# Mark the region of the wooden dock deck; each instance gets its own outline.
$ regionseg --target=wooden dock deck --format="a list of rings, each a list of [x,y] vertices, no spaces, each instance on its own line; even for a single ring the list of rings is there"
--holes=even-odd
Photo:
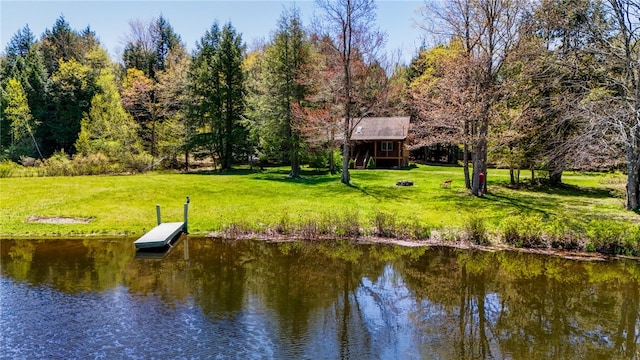
[[[169,223],[162,223],[157,226],[134,242],[135,247],[139,249],[144,248],[151,248],[167,246],[176,236],[184,231],[185,223],[183,222],[171,222]]]

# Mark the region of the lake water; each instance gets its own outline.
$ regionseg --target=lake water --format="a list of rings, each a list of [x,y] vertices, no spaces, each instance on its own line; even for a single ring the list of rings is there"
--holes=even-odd
[[[0,240],[0,358],[95,359],[201,358],[222,359],[639,359],[640,263],[632,260],[581,262],[555,257],[513,252],[484,252],[443,248],[413,248],[377,245],[354,245],[347,242],[304,243],[269,243],[261,241],[228,241],[200,238],[183,239],[167,254],[137,254],[131,240],[90,238],[69,240]]]

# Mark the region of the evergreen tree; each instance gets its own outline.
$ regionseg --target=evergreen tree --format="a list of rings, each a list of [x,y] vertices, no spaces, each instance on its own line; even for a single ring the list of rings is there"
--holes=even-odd
[[[80,123],[84,113],[90,110],[91,99],[95,93],[95,74],[90,67],[82,64],[73,59],[69,61],[61,61],[58,68],[51,78],[50,93],[50,105],[47,119],[42,123],[40,136],[43,140],[43,146],[46,150],[44,155],[49,155],[59,150],[63,150],[68,154],[75,153],[75,145],[80,129]]]
[[[56,21],[51,29],[45,30],[41,40],[41,48],[44,56],[45,66],[49,74],[53,74],[58,68],[61,60],[67,62],[73,60],[83,63],[85,52],[93,48],[95,44],[87,45],[88,38],[82,38],[76,31],[72,29],[70,25],[62,15]]]
[[[260,131],[262,147],[279,160],[285,162],[290,162],[291,166],[290,177],[300,177],[300,156],[304,146],[299,120],[295,110],[303,107],[306,97],[310,91],[310,85],[307,73],[311,59],[311,47],[301,23],[299,12],[295,7],[290,13],[283,13],[280,19],[278,30],[274,36],[271,44],[266,48],[264,57],[263,82],[264,109],[260,115],[265,119]]]
[[[242,67],[244,47],[240,36],[229,22],[221,31],[215,22],[212,27],[201,39],[197,46],[190,71],[192,105],[188,113],[190,125],[199,130],[192,137],[192,142],[199,148],[208,149],[215,158],[219,159],[222,169],[230,169],[234,160],[246,155],[248,134],[242,122],[245,106],[245,97],[244,76]]]
[[[37,128],[36,124],[45,118],[47,103],[47,83],[48,79],[42,54],[29,27],[25,26],[14,35],[5,50],[5,55],[0,60],[0,87],[6,88],[9,80],[17,79],[26,95],[30,113],[34,120],[31,126],[31,132],[37,133]],[[11,132],[11,125],[4,111],[4,105],[0,110],[0,146],[5,149],[12,145]],[[20,150],[14,147],[12,151],[14,158],[23,155],[33,155],[33,146],[24,147],[25,154],[15,152]]]

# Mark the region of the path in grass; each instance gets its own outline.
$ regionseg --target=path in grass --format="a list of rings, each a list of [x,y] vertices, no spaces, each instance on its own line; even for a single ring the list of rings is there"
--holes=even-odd
[[[411,170],[358,170],[352,172],[352,186],[341,185],[339,177],[307,171],[301,179],[289,179],[285,168],[269,169],[261,174],[244,170],[220,174],[169,174],[155,173],[131,176],[96,176],[0,179],[0,236],[59,236],[89,234],[120,235],[140,235],[155,226],[155,204],[161,204],[164,221],[181,221],[182,205],[187,195],[191,197],[189,226],[191,233],[203,234],[237,224],[250,228],[263,229],[277,224],[298,223],[331,215],[354,218],[363,227],[371,226],[376,214],[383,213],[393,218],[397,224],[416,223],[430,227],[459,228],[471,214],[487,219],[489,226],[496,227],[505,217],[527,214],[545,219],[560,217],[578,218],[582,221],[593,219],[609,218],[635,222],[639,218],[633,213],[624,211],[620,188],[624,186],[622,175],[602,174],[591,175],[567,174],[564,179],[569,186],[557,189],[514,190],[507,188],[508,171],[491,170],[489,180],[490,194],[482,198],[473,197],[464,189],[462,169],[455,167],[422,166]],[[45,224],[27,222],[31,217],[61,217],[93,219],[89,224]],[[395,187],[397,180],[411,180],[416,184],[412,187]],[[448,179],[454,180],[449,188],[442,188],[439,184]]]

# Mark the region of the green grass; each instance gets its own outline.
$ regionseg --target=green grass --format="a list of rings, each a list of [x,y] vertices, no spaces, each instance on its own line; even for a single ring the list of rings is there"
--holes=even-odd
[[[586,224],[593,221],[617,221],[634,225],[639,219],[638,215],[624,210],[624,176],[620,174],[566,174],[563,179],[567,185],[560,188],[530,187],[517,190],[508,188],[508,171],[492,169],[489,173],[489,193],[483,198],[472,197],[464,187],[462,168],[457,167],[422,166],[409,170],[352,170],[352,186],[340,184],[340,177],[306,170],[301,179],[288,179],[286,168],[271,168],[261,173],[239,170],[230,173],[190,174],[159,173],[125,176],[31,177],[0,179],[0,235],[4,237],[90,235],[140,235],[155,226],[155,204],[162,206],[163,221],[182,221],[182,204],[188,194],[191,198],[189,224],[190,233],[202,234],[223,230],[234,224],[245,229],[263,230],[278,225],[301,224],[313,219],[344,219],[357,222],[360,226],[373,228],[376,218],[383,214],[393,218],[396,228],[415,223],[428,228],[462,229],[471,217],[484,219],[488,231],[498,230],[503,219],[516,216],[536,217],[546,222],[561,219],[575,219]],[[26,221],[30,216],[93,218],[89,224],[40,224]],[[412,180],[415,187],[395,187],[397,180]],[[454,180],[449,188],[442,188],[439,184],[448,179]]]

